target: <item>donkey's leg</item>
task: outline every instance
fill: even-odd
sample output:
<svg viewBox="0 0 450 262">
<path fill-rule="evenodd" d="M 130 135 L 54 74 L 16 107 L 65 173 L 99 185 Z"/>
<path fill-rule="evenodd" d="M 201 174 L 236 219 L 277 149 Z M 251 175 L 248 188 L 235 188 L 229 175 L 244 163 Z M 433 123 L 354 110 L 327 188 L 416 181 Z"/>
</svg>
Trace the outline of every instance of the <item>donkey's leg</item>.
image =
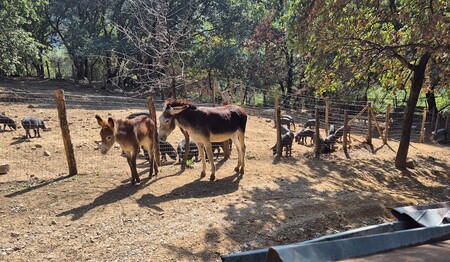
<svg viewBox="0 0 450 262">
<path fill-rule="evenodd" d="M 237 131 L 241 148 L 241 166 L 240 173 L 243 174 L 244 174 L 245 160 L 245 153 L 246 149 L 245 142 L 245 133 L 239 130 Z"/>
<path fill-rule="evenodd" d="M 137 156 L 139 153 L 139 146 L 131 152 L 129 159 L 129 163 L 131 171 L 133 185 L 140 183 L 140 179 L 138 173 L 137 174 L 136 161 Z"/>
<path fill-rule="evenodd" d="M 145 150 L 144 149 L 144 153 L 146 151 L 147 152 L 147 156 L 149 163 L 149 178 L 151 179 L 153 175 L 153 171 L 154 153 L 152 149 L 152 145 L 151 144 L 149 145 L 145 145 L 143 146 Z"/>
<path fill-rule="evenodd" d="M 238 163 L 235 169 L 233 169 L 237 172 L 239 172 L 239 169 L 241 165 L 241 159 L 242 151 L 241 144 L 238 137 L 237 133 L 234 133 L 231 137 L 232 142 L 234 143 L 238 152 Z"/>
<path fill-rule="evenodd" d="M 215 179 L 215 172 L 214 157 L 212 149 L 212 146 L 210 142 L 207 142 L 204 144 L 205 148 L 208 158 L 209 161 L 211 166 L 211 172 L 210 181 L 214 181 Z"/>
<path fill-rule="evenodd" d="M 197 147 L 202 161 L 202 167 L 201 178 L 205 177 L 206 175 L 206 162 L 204 154 L 203 145 L 202 143 L 196 142 Z"/>
<path fill-rule="evenodd" d="M 148 152 L 149 152 L 149 159 L 150 157 L 153 161 L 150 164 L 150 169 L 154 168 L 155 176 L 159 175 L 158 174 L 158 161 L 157 161 L 153 142 L 151 142 L 150 145 Z"/>
</svg>

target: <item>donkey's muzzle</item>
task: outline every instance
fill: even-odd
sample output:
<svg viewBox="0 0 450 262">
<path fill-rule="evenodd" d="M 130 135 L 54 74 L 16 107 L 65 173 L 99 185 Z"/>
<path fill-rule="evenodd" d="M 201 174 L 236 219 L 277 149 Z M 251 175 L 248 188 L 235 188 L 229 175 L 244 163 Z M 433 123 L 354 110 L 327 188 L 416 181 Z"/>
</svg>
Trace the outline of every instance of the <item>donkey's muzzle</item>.
<svg viewBox="0 0 450 262">
<path fill-rule="evenodd" d="M 109 148 L 103 144 L 101 144 L 99 148 L 101 153 L 103 154 L 107 154 L 107 153 L 109 150 Z"/>
<path fill-rule="evenodd" d="M 160 141 L 166 141 L 167 137 L 165 134 L 163 134 L 159 133 L 158 138 Z"/>
</svg>

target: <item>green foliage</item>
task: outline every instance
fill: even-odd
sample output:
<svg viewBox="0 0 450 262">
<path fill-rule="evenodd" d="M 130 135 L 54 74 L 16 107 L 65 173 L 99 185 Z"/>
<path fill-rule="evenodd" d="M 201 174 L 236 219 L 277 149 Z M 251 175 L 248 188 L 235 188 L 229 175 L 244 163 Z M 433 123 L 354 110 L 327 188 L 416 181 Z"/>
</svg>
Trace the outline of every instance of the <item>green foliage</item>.
<svg viewBox="0 0 450 262">
<path fill-rule="evenodd" d="M 38 20 L 36 13 L 36 10 L 46 1 L 14 0 L 4 0 L 0 2 L 0 73 L 7 74 L 15 74 L 20 70 L 25 60 L 34 58 L 37 56 L 40 45 L 32 35 L 32 32 L 25 30 L 26 26 Z"/>
<path fill-rule="evenodd" d="M 376 84 L 382 89 L 397 90 L 409 87 L 406 83 L 409 78 L 410 68 L 425 51 L 432 52 L 434 56 L 448 56 L 450 40 L 450 24 L 448 20 L 448 12 L 450 5 L 448 1 L 434 1 L 430 2 L 405 0 L 401 1 L 345 1 L 341 0 L 331 1 L 298 1 L 292 1 L 289 13 L 291 36 L 301 52 L 305 53 L 308 59 L 307 74 L 308 81 L 318 89 L 334 91 L 344 89 L 358 90 L 367 87 L 367 83 Z"/>
</svg>

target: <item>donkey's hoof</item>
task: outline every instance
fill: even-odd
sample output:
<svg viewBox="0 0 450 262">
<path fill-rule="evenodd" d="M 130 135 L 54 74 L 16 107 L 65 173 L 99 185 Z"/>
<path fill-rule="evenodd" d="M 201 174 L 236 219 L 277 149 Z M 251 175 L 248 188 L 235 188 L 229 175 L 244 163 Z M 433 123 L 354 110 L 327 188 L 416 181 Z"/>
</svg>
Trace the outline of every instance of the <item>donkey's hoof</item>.
<svg viewBox="0 0 450 262">
<path fill-rule="evenodd" d="M 243 175 L 244 173 L 244 168 L 241 168 L 240 170 L 240 174 Z"/>
<path fill-rule="evenodd" d="M 202 171 L 201 174 L 201 178 L 204 178 L 206 176 L 206 172 Z"/>
<path fill-rule="evenodd" d="M 210 179 L 210 181 L 214 181 L 215 179 L 215 175 L 213 174 L 211 174 Z"/>
<path fill-rule="evenodd" d="M 240 172 L 239 166 L 238 166 L 233 170 L 236 172 Z"/>
</svg>

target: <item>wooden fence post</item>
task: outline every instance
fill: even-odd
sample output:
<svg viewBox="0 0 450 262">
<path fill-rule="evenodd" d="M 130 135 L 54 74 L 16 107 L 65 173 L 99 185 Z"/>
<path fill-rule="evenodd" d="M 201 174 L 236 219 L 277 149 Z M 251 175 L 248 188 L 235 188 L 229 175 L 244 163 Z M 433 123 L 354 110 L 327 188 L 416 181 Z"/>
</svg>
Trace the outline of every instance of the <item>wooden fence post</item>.
<svg viewBox="0 0 450 262">
<path fill-rule="evenodd" d="M 315 112 L 315 122 L 316 120 L 315 127 L 315 133 L 314 137 L 315 147 L 315 154 L 317 158 L 319 156 L 321 152 L 321 148 L 322 144 L 320 140 L 320 127 L 319 110 L 317 106 L 316 105 Z"/>
<path fill-rule="evenodd" d="M 344 110 L 344 123 L 343 140 L 343 149 L 344 153 L 348 159 L 349 158 L 350 158 L 348 154 L 347 142 L 348 126 L 348 110 Z"/>
<path fill-rule="evenodd" d="M 281 157 L 282 155 L 281 135 L 281 123 L 280 118 L 281 112 L 279 104 L 279 95 L 277 90 L 275 90 L 275 121 L 277 132 L 276 131 L 277 137 L 277 142 L 276 147 L 277 157 Z"/>
<path fill-rule="evenodd" d="M 325 106 L 326 104 L 325 113 L 325 130 L 326 136 L 328 135 L 329 127 L 329 100 L 327 96 L 325 99 Z"/>
<path fill-rule="evenodd" d="M 368 137 L 367 135 L 366 140 L 367 144 L 372 145 L 372 125 L 371 110 L 372 112 L 371 102 L 368 102 L 367 108 L 368 114 Z"/>
<path fill-rule="evenodd" d="M 76 162 L 74 152 L 73 145 L 71 141 L 70 132 L 67 119 L 65 100 L 64 91 L 61 89 L 55 91 L 55 96 L 57 104 L 58 115 L 64 144 L 67 161 L 68 162 L 69 176 L 78 175 Z"/>
<path fill-rule="evenodd" d="M 388 133 L 390 120 L 390 109 L 391 105 L 389 104 L 388 104 L 386 109 L 385 122 L 385 128 L 383 138 L 383 143 L 386 144 L 387 144 L 388 137 Z"/>
<path fill-rule="evenodd" d="M 371 116 L 372 118 L 375 123 L 377 130 L 381 139 L 383 139 L 383 132 L 382 132 L 379 124 L 373 111 L 372 109 L 371 112 L 370 110 Z"/>
<path fill-rule="evenodd" d="M 368 106 L 365 106 L 358 114 L 351 119 L 350 119 L 348 124 L 350 125 L 358 118 L 367 110 Z"/>
<path fill-rule="evenodd" d="M 154 122 L 155 126 L 155 127 L 152 131 L 151 137 L 152 135 L 153 139 L 152 140 L 154 141 L 153 146 L 154 153 L 155 157 L 155 161 L 159 167 L 161 165 L 160 158 L 159 142 L 157 129 L 156 112 L 153 98 L 150 96 L 148 97 L 147 98 L 147 102 L 150 118 Z M 152 168 L 154 167 L 149 167 Z"/>
<path fill-rule="evenodd" d="M 420 141 L 418 142 L 423 143 L 424 143 L 425 129 L 426 120 L 427 116 L 427 107 L 424 107 L 424 109 L 422 121 L 420 135 Z"/>
<path fill-rule="evenodd" d="M 227 140 L 223 142 L 223 148 L 224 160 L 225 160 L 229 159 L 231 155 L 230 148 L 230 142 L 231 141 Z"/>
</svg>

